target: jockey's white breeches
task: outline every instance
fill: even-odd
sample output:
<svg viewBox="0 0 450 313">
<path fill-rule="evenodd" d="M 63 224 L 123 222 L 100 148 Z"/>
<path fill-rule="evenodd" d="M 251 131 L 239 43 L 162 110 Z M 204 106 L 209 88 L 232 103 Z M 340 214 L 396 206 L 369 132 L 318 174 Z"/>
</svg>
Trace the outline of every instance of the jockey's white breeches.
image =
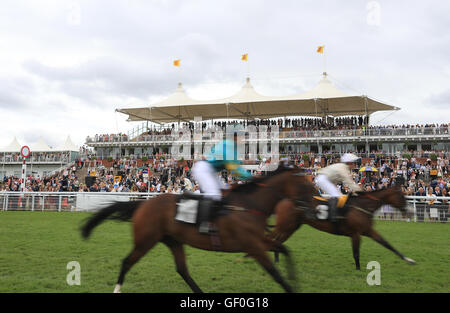
<svg viewBox="0 0 450 313">
<path fill-rule="evenodd" d="M 209 197 L 215 200 L 221 200 L 221 183 L 217 174 L 213 166 L 209 162 L 201 160 L 203 161 L 197 161 L 194 165 L 192 169 L 192 173 L 196 181 L 198 182 L 201 192 L 206 194 L 205 196 Z"/>
<path fill-rule="evenodd" d="M 324 193 L 332 197 L 338 197 L 342 196 L 342 194 L 339 190 L 337 186 L 331 182 L 330 181 L 326 175 L 319 174 L 315 179 L 315 181 L 314 181 L 317 185 L 322 191 Z"/>
</svg>

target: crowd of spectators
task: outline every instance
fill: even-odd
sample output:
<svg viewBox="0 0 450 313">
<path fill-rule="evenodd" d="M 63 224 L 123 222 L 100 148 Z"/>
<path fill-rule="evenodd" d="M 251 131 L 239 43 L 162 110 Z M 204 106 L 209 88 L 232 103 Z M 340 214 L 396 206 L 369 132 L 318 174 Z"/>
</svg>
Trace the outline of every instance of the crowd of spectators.
<svg viewBox="0 0 450 313">
<path fill-rule="evenodd" d="M 154 161 L 146 166 L 138 168 L 136 160 L 123 159 L 114 161 L 111 167 L 107 168 L 98 160 L 77 160 L 74 165 L 61 172 L 45 177 L 28 176 L 25 181 L 25 191 L 44 192 L 180 192 L 186 189 L 193 191 L 198 190 L 198 186 L 190 181 L 192 162 L 187 162 L 187 165 L 183 165 L 173 159 L 158 156 Z M 13 176 L 4 176 L 0 183 L 0 191 L 21 191 L 21 179 Z M 90 184 L 76 174 L 85 167 L 87 176 L 93 175 L 94 179 Z M 144 172 L 150 170 L 150 177 Z"/>
<path fill-rule="evenodd" d="M 405 129 L 409 131 L 438 128 L 442 129 L 442 133 L 449 133 L 450 124 L 414 124 L 392 125 L 369 125 L 369 117 L 365 116 L 353 116 L 351 117 L 331 117 L 319 118 L 320 117 L 298 118 L 239 120 L 215 121 L 211 123 L 203 122 L 201 124 L 202 130 L 206 130 L 219 127 L 224 131 L 226 126 L 233 125 L 241 125 L 245 127 L 252 125 L 259 129 L 259 126 L 266 125 L 269 132 L 273 126 L 278 126 L 279 131 L 313 131 L 344 130 L 379 131 L 381 134 L 388 131 Z M 181 128 L 187 128 L 193 132 L 195 127 L 193 122 L 187 123 L 180 123 L 180 125 L 173 123 L 151 128 L 137 136 L 139 141 L 145 141 L 152 140 L 152 136 L 171 135 L 173 130 Z M 122 142 L 134 139 L 124 134 L 120 133 L 118 134 L 96 134 L 93 138 L 87 137 L 86 142 Z"/>
<path fill-rule="evenodd" d="M 73 166 L 65 170 L 46 177 L 40 177 L 30 176 L 26 178 L 25 191 L 46 192 L 151 192 L 180 192 L 186 189 L 194 191 L 198 190 L 198 186 L 191 176 L 192 161 L 180 162 L 167 155 L 157 155 L 145 165 L 138 167 L 136 158 L 125 158 L 113 161 L 110 167 L 105 167 L 102 161 L 94 159 L 90 160 L 78 159 Z M 353 174 L 355 182 L 359 183 L 367 190 L 376 190 L 394 185 L 401 185 L 405 194 L 422 196 L 430 193 L 439 196 L 448 196 L 450 189 L 450 176 L 449 155 L 441 154 L 434 163 L 429 158 L 424 162 L 418 162 L 414 156 L 408 159 L 400 156 L 387 156 L 378 154 L 366 164 L 359 163 Z M 339 162 L 339 155 L 322 156 L 309 154 L 309 163 L 300 155 L 292 155 L 288 158 L 297 166 L 310 168 L 315 172 L 323 166 Z M 20 178 L 10 177 L 5 176 L 0 182 L 0 191 L 20 191 Z M 78 174 L 84 166 L 86 175 L 95 174 L 95 179 L 89 186 L 83 178 L 79 178 Z M 230 184 L 236 182 L 233 177 L 224 172 L 223 177 L 224 184 Z M 377 171 L 358 171 L 363 166 L 373 167 Z M 345 185 L 341 189 L 346 192 Z M 147 171 L 151 171 L 149 177 Z"/>
</svg>

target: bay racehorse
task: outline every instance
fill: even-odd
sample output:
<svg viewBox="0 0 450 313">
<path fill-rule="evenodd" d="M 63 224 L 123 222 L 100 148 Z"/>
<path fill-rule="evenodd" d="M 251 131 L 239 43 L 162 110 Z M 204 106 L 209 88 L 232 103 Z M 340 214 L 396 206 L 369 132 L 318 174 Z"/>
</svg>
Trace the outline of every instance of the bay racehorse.
<svg viewBox="0 0 450 313">
<path fill-rule="evenodd" d="M 346 204 L 348 211 L 345 217 L 341 217 L 335 225 L 328 220 L 321 220 L 317 218 L 315 208 L 322 202 L 312 196 L 308 201 L 293 201 L 290 199 L 285 199 L 280 202 L 275 209 L 276 219 L 276 225 L 270 237 L 282 243 L 286 241 L 302 224 L 307 224 L 319 230 L 333 234 L 347 236 L 351 238 L 352 248 L 356 269 L 360 271 L 360 244 L 361 236 L 367 236 L 393 252 L 410 264 L 416 264 L 415 261 L 405 256 L 398 251 L 381 236 L 373 227 L 373 217 L 376 211 L 383 205 L 388 204 L 400 210 L 404 216 L 408 214 L 406 206 L 406 200 L 399 186 L 395 186 L 387 189 L 375 191 L 358 193 L 356 196 L 349 196 Z M 275 251 L 275 260 L 278 261 L 278 252 Z M 319 195 L 316 189 L 315 196 Z"/>
<path fill-rule="evenodd" d="M 298 198 L 309 185 L 304 177 L 298 174 L 298 169 L 280 168 L 267 177 L 253 178 L 250 182 L 238 186 L 229 192 L 224 200 L 231 209 L 223 210 L 216 219 L 217 233 L 220 244 L 214 243 L 210 235 L 199 233 L 197 225 L 176 221 L 177 205 L 180 195 L 172 194 L 163 194 L 144 201 L 118 202 L 100 210 L 88 219 L 82 227 L 82 236 L 87 239 L 94 228 L 107 219 L 113 219 L 121 221 L 132 221 L 134 246 L 130 254 L 123 259 L 119 276 L 114 292 L 120 292 L 126 273 L 153 247 L 159 242 L 164 243 L 172 252 L 176 265 L 176 270 L 194 292 L 203 292 L 189 274 L 186 263 L 186 258 L 183 245 L 187 244 L 198 249 L 228 252 L 246 252 L 257 261 L 286 292 L 294 292 L 293 288 L 284 279 L 274 265 L 267 254 L 269 250 L 280 252 L 287 256 L 289 278 L 295 281 L 295 270 L 288 251 L 282 244 L 268 238 L 265 233 L 266 220 L 272 214 L 277 203 L 286 198 L 296 201 L 303 198 Z"/>
</svg>

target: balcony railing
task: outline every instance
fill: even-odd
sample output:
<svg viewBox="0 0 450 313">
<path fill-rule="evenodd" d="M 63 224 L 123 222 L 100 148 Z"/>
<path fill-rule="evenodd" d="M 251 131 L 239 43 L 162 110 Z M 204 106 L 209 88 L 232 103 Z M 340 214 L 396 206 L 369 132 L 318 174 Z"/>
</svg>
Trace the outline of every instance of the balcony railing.
<svg viewBox="0 0 450 313">
<path fill-rule="evenodd" d="M 412 137 L 435 136 L 450 136 L 450 127 L 435 127 L 413 128 L 382 128 L 358 129 L 323 130 L 283 130 L 279 132 L 279 139 L 303 139 L 326 138 L 362 137 Z M 132 139 L 130 137 L 122 135 L 110 135 L 90 137 L 86 139 L 86 144 L 99 143 L 112 143 L 147 142 L 167 142 L 174 141 L 174 137 L 168 133 L 164 135 L 140 135 Z M 251 133 L 245 137 L 247 139 L 256 140 L 260 137 L 258 133 Z M 193 139 L 193 133 L 190 138 Z M 269 132 L 266 137 L 269 137 Z"/>
<path fill-rule="evenodd" d="M 58 155 L 32 155 L 28 158 L 26 160 L 27 163 L 39 163 L 43 164 L 56 163 L 70 163 L 70 156 L 66 155 L 62 156 Z M 9 163 L 22 163 L 23 159 L 20 153 L 0 153 L 0 163 L 8 164 Z"/>
</svg>

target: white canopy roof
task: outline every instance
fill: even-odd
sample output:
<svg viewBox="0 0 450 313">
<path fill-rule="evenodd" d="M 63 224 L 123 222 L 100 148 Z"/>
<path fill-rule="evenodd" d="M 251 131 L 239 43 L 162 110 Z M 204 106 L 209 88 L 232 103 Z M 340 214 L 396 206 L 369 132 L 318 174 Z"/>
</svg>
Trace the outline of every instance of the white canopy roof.
<svg viewBox="0 0 450 313">
<path fill-rule="evenodd" d="M 327 78 L 326 72 L 321 81 L 310 91 L 291 96 L 277 97 L 263 96 L 255 91 L 248 77 L 242 89 L 230 97 L 214 100 L 195 100 L 187 96 L 180 83 L 176 91 L 163 101 L 153 104 L 148 107 L 124 109 L 117 109 L 117 111 L 129 115 L 129 121 L 140 121 L 147 120 L 159 123 L 183 121 L 191 121 L 197 116 L 201 116 L 203 120 L 226 118 L 270 118 L 284 116 L 318 116 L 331 115 L 335 116 L 352 115 L 361 115 L 370 114 L 382 110 L 398 110 L 399 108 L 382 103 L 363 95 L 350 96 L 335 87 Z"/>
<path fill-rule="evenodd" d="M 74 151 L 78 152 L 79 148 L 74 144 L 69 135 L 65 142 L 59 146 L 55 149 L 53 149 L 46 143 L 42 137 L 39 138 L 39 141 L 31 145 L 30 148 L 31 152 L 57 152 L 70 151 Z M 20 152 L 22 145 L 19 144 L 15 136 L 13 140 L 9 145 L 5 147 L 0 149 L 0 152 Z"/>
<path fill-rule="evenodd" d="M 1 149 L 0 148 L 0 152 L 20 152 L 20 151 L 22 147 L 17 140 L 17 139 L 15 136 L 11 143 L 7 146 Z"/>
<path fill-rule="evenodd" d="M 66 140 L 63 144 L 59 146 L 55 149 L 53 150 L 58 151 L 79 151 L 79 149 L 72 141 L 69 135 Z"/>
<path fill-rule="evenodd" d="M 53 151 L 43 139 L 44 138 L 40 137 L 38 142 L 34 144 L 30 147 L 32 153 L 33 152 L 49 152 Z"/>
</svg>

